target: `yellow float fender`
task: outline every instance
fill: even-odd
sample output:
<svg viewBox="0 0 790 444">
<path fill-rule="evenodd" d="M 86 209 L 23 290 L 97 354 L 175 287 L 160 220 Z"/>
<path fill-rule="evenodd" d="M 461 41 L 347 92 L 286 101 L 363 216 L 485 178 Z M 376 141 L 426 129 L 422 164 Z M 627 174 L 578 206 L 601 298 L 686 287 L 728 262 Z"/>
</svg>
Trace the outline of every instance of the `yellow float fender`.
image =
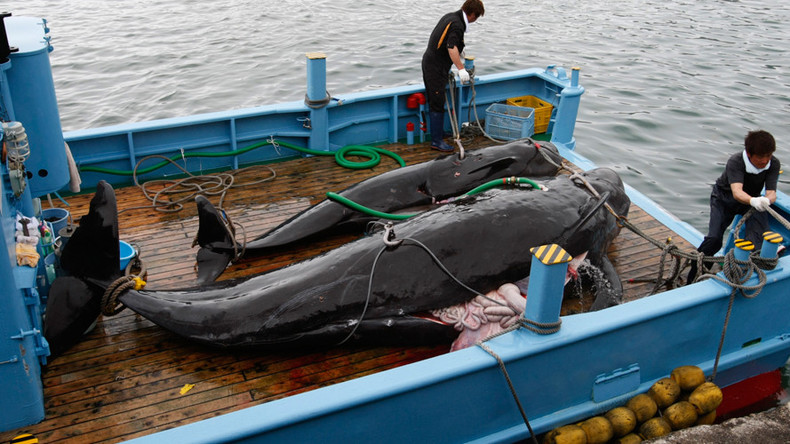
<svg viewBox="0 0 790 444">
<path fill-rule="evenodd" d="M 586 420 L 579 424 L 579 425 L 585 432 L 587 439 L 587 444 L 605 444 L 614 437 L 614 433 L 612 423 L 606 418 L 601 416 L 597 416 Z"/>
<path fill-rule="evenodd" d="M 683 391 L 691 392 L 706 381 L 704 373 L 699 367 L 690 365 L 688 366 L 683 366 L 675 368 L 671 373 L 670 377 L 677 383 Z"/>
<path fill-rule="evenodd" d="M 659 379 L 648 391 L 648 394 L 653 398 L 659 408 L 663 409 L 676 402 L 681 392 L 680 385 L 669 377 Z"/>
<path fill-rule="evenodd" d="M 694 406 L 689 401 L 680 401 L 671 405 L 664 410 L 663 416 L 674 430 L 678 430 L 693 426 L 698 421 L 698 415 Z"/>
<path fill-rule="evenodd" d="M 557 428 L 548 433 L 543 440 L 543 444 L 587 444 L 587 440 L 586 435 L 583 429 L 577 425 L 566 425 Z"/>
<path fill-rule="evenodd" d="M 637 416 L 630 408 L 620 406 L 613 409 L 606 413 L 605 417 L 609 420 L 612 425 L 615 437 L 622 437 L 632 432 L 635 428 L 637 424 Z"/>
<path fill-rule="evenodd" d="M 663 417 L 655 417 L 650 419 L 640 426 L 639 431 L 639 435 L 646 440 L 655 438 L 669 434 L 672 430 L 668 422 Z"/>
<path fill-rule="evenodd" d="M 635 413 L 638 423 L 642 423 L 655 416 L 658 409 L 654 399 L 646 394 L 639 394 L 630 399 L 625 406 Z"/>
<path fill-rule="evenodd" d="M 719 387 L 710 382 L 705 382 L 695 389 L 691 394 L 689 398 L 689 402 L 694 405 L 697 411 L 698 415 L 704 415 L 716 409 L 721 403 L 723 399 L 723 394 Z"/>
</svg>

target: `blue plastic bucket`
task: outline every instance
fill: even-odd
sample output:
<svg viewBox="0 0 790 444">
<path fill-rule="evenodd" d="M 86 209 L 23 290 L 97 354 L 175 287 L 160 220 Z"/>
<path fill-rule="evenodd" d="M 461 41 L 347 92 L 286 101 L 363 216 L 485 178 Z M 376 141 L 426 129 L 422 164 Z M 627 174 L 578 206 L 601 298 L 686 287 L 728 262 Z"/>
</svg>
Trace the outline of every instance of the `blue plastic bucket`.
<svg viewBox="0 0 790 444">
<path fill-rule="evenodd" d="M 43 220 L 52 224 L 54 232 L 52 237 L 56 236 L 60 229 L 66 227 L 67 223 L 68 223 L 69 211 L 65 209 L 59 208 L 50 208 L 42 210 L 42 218 Z"/>
<path fill-rule="evenodd" d="M 123 241 L 119 241 L 120 253 L 120 269 L 124 271 L 131 260 L 136 254 L 134 248 L 128 243 Z"/>
</svg>

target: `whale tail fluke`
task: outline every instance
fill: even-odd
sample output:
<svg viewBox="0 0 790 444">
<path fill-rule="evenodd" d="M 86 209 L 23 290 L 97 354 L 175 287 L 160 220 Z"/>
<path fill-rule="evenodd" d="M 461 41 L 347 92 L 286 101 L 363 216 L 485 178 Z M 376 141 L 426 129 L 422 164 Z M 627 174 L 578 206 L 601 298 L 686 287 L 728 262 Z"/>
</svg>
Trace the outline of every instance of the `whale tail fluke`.
<svg viewBox="0 0 790 444">
<path fill-rule="evenodd" d="M 90 203 L 89 213 L 80 219 L 79 225 L 63 248 L 59 262 L 64 275 L 57 277 L 49 290 L 46 315 L 43 330 L 53 356 L 60 354 L 76 343 L 98 318 L 101 301 L 106 285 L 121 276 L 117 204 L 115 194 L 111 186 L 102 180 L 97 186 L 97 191 Z"/>
<path fill-rule="evenodd" d="M 79 225 L 62 250 L 60 261 L 62 270 L 68 274 L 82 278 L 91 278 L 99 280 L 105 280 L 120 277 L 120 260 L 118 218 L 116 198 L 112 188 L 106 181 L 101 181 L 97 186 L 96 192 L 90 203 L 88 214 L 80 218 Z"/>
<path fill-rule="evenodd" d="M 205 196 L 198 195 L 195 199 L 198 211 L 199 225 L 196 243 L 200 245 L 196 260 L 197 264 L 197 279 L 199 284 L 213 282 L 222 273 L 233 258 L 233 254 L 236 243 L 226 227 L 222 216 Z"/>
</svg>

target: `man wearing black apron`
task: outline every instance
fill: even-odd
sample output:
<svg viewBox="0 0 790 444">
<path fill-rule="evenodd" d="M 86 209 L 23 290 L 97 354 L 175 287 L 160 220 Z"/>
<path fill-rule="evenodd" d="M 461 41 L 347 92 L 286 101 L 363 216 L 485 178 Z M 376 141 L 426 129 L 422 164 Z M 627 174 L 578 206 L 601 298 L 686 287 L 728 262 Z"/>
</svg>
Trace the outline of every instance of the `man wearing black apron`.
<svg viewBox="0 0 790 444">
<path fill-rule="evenodd" d="M 464 34 L 469 24 L 474 22 L 480 17 L 484 15 L 484 6 L 481 0 L 466 0 L 460 10 L 444 15 L 433 30 L 429 39 L 428 46 L 422 57 L 422 68 L 430 114 L 431 148 L 445 152 L 453 152 L 453 147 L 444 142 L 443 138 L 445 95 L 450 68 L 454 65 L 457 69 L 461 84 L 470 82 L 470 76 L 464 66 L 461 54 L 464 49 Z"/>
</svg>

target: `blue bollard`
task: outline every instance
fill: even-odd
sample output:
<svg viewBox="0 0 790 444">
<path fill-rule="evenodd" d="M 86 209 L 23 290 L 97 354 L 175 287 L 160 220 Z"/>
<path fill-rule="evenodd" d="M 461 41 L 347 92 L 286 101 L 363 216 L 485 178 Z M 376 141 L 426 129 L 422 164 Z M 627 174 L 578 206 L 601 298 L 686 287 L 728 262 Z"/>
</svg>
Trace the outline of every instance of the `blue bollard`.
<svg viewBox="0 0 790 444">
<path fill-rule="evenodd" d="M 471 73 L 472 70 L 474 70 L 474 57 L 465 57 L 464 62 L 464 68 Z"/>
<path fill-rule="evenodd" d="M 783 241 L 783 237 L 779 234 L 771 231 L 767 231 L 763 233 L 763 241 L 760 253 L 760 257 L 767 258 L 775 258 L 777 255 L 778 249 Z"/>
<path fill-rule="evenodd" d="M 308 146 L 310 149 L 328 151 L 329 147 L 328 113 L 327 108 L 329 96 L 326 86 L 326 55 L 322 53 L 307 53 L 307 91 L 305 103 L 310 107 L 310 119 L 311 133 L 309 139 Z"/>
<path fill-rule="evenodd" d="M 754 249 L 754 246 L 752 242 L 744 239 L 735 239 L 735 246 L 734 255 L 736 259 L 743 262 L 748 261 L 751 253 Z"/>
<path fill-rule="evenodd" d="M 528 287 L 528 294 L 524 316 L 526 320 L 539 324 L 551 324 L 559 322 L 563 291 L 568 264 L 572 258 L 563 248 L 555 244 L 533 247 L 530 251 L 533 255 L 531 264 L 530 279 Z"/>
<path fill-rule="evenodd" d="M 580 68 L 573 66 L 569 85 L 560 92 L 561 98 L 556 110 L 556 114 L 550 123 L 549 130 L 552 134 L 552 141 L 556 141 L 564 143 L 573 148 L 576 142 L 573 136 L 581 96 L 585 90 L 579 83 L 579 72 Z M 561 68 L 557 68 L 551 66 L 546 69 L 547 74 L 552 74 L 556 69 L 556 76 L 561 80 L 568 80 L 565 71 Z M 564 122 L 560 125 L 555 125 L 555 122 Z"/>
</svg>

